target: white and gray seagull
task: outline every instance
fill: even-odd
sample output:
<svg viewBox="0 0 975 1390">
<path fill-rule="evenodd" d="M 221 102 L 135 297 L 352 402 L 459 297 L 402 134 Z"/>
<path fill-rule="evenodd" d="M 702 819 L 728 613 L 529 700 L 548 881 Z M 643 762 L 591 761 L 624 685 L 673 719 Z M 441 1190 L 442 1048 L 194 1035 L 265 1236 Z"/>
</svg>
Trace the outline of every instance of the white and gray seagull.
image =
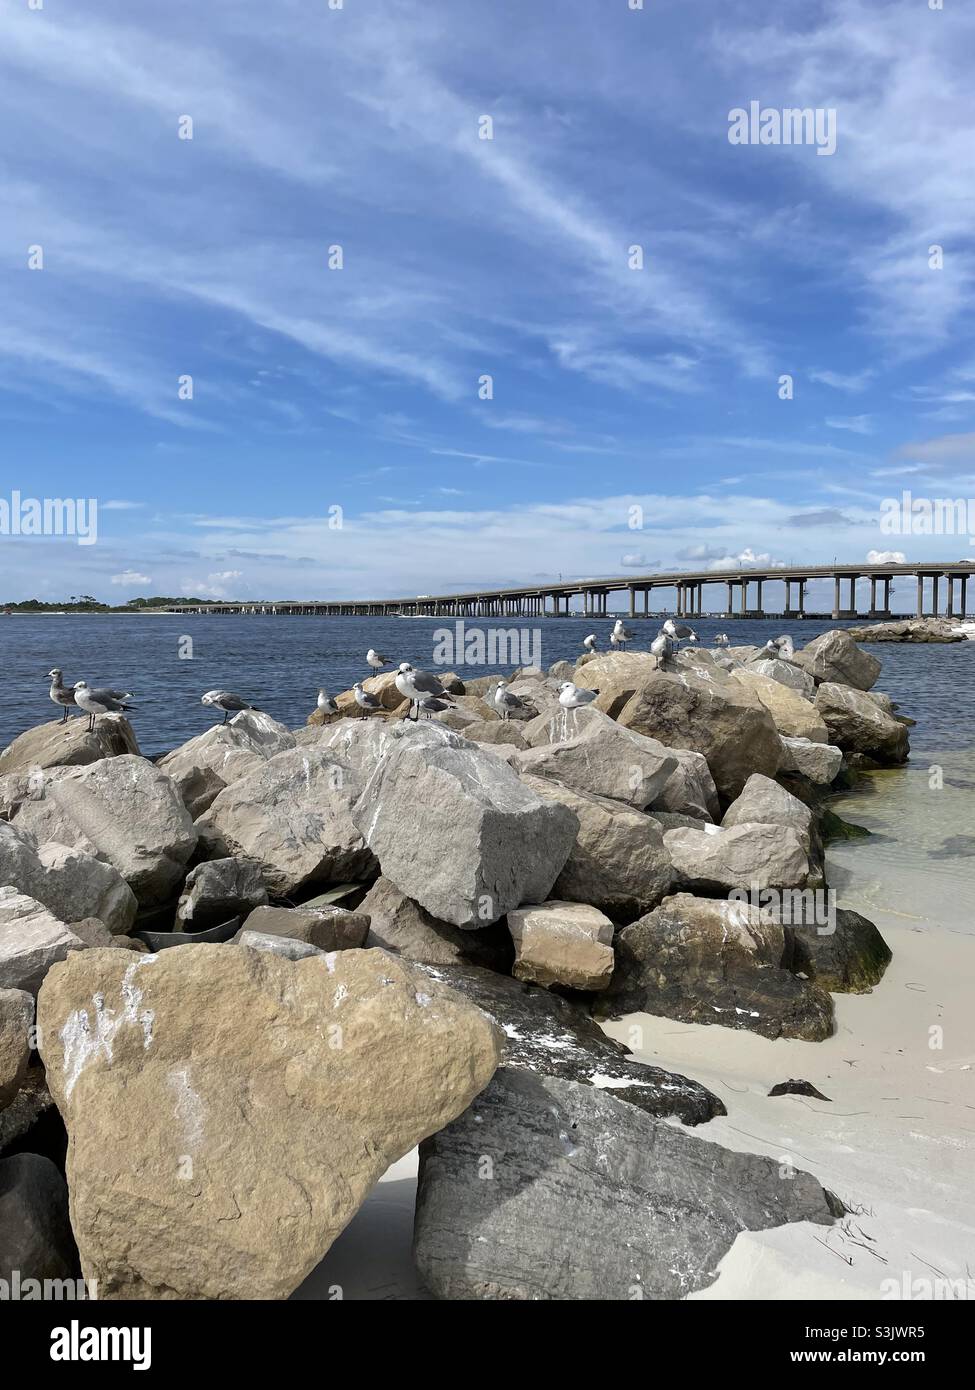
<svg viewBox="0 0 975 1390">
<path fill-rule="evenodd" d="M 89 715 L 88 732 L 93 731 L 96 715 L 111 712 L 121 712 L 130 710 L 135 707 L 124 702 L 131 697 L 131 693 L 102 688 L 91 689 L 86 681 L 82 680 L 75 683 L 74 688 L 76 705 Z"/>
<path fill-rule="evenodd" d="M 419 709 L 422 710 L 427 719 L 432 719 L 434 714 L 454 707 L 443 699 L 432 697 L 427 697 L 420 702 Z"/>
<path fill-rule="evenodd" d="M 685 639 L 695 643 L 698 639 L 697 635 L 689 625 L 682 623 L 675 623 L 673 619 L 668 618 L 663 624 L 662 631 L 668 636 L 679 641 Z"/>
<path fill-rule="evenodd" d="M 503 721 L 509 720 L 511 714 L 520 710 L 524 711 L 528 708 L 520 698 L 508 690 L 503 680 L 498 680 L 488 698 Z"/>
<path fill-rule="evenodd" d="M 206 692 L 201 698 L 201 703 L 205 706 L 215 708 L 224 711 L 224 719 L 221 723 L 226 723 L 230 714 L 248 710 L 257 710 L 254 706 L 239 696 L 228 691 L 217 689 Z"/>
<path fill-rule="evenodd" d="M 429 697 L 444 699 L 450 704 L 450 696 L 437 677 L 431 673 L 415 669 L 411 664 L 404 662 L 399 665 L 395 678 L 395 685 L 400 694 L 411 702 L 411 707 L 417 710 L 414 718 L 419 719 L 419 706 Z"/>
<path fill-rule="evenodd" d="M 330 696 L 325 688 L 319 688 L 316 705 L 318 710 L 325 714 L 333 714 L 338 713 L 338 707 L 334 698 Z"/>
<path fill-rule="evenodd" d="M 62 671 L 58 668 L 54 668 L 48 674 L 51 680 L 50 693 L 50 698 L 53 702 L 64 710 L 61 722 L 66 722 L 70 716 L 70 709 L 76 706 L 76 700 L 74 690 L 64 686 L 62 679 Z"/>
<path fill-rule="evenodd" d="M 566 681 L 559 684 L 559 703 L 562 708 L 567 710 L 580 708 L 594 701 L 599 694 L 598 690 L 579 687 L 572 682 Z"/>
<path fill-rule="evenodd" d="M 670 636 L 665 630 L 661 630 L 650 645 L 650 652 L 657 658 L 658 666 L 663 667 L 668 665 L 678 649 L 679 645 L 676 639 Z"/>
<path fill-rule="evenodd" d="M 595 651 L 597 644 L 597 638 L 596 634 L 590 634 L 584 638 L 582 644 L 586 651 L 591 652 Z"/>
<path fill-rule="evenodd" d="M 618 646 L 620 649 L 625 650 L 627 642 L 633 638 L 633 633 L 627 629 L 621 619 L 617 619 L 613 629 L 610 635 L 610 641 L 614 648 Z"/>
<path fill-rule="evenodd" d="M 356 682 L 352 688 L 355 701 L 360 708 L 367 712 L 383 709 L 382 701 L 375 695 L 365 691 L 361 682 Z"/>
<path fill-rule="evenodd" d="M 366 657 L 367 664 L 375 671 L 381 670 L 384 666 L 393 664 L 392 660 L 370 648 L 367 652 Z"/>
<path fill-rule="evenodd" d="M 721 648 L 725 648 L 730 646 L 730 639 L 727 633 L 717 633 L 714 638 L 714 646 Z"/>
</svg>

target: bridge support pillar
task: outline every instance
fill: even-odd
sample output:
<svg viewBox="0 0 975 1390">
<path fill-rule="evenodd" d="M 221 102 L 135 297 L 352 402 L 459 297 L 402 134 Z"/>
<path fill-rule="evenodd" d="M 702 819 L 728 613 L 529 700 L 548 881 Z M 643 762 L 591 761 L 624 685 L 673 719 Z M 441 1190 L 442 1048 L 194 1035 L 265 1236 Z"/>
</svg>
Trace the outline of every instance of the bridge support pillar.
<svg viewBox="0 0 975 1390">
<path fill-rule="evenodd" d="M 917 579 L 916 617 L 921 618 L 923 614 L 924 582 L 924 576 L 919 573 Z"/>
</svg>

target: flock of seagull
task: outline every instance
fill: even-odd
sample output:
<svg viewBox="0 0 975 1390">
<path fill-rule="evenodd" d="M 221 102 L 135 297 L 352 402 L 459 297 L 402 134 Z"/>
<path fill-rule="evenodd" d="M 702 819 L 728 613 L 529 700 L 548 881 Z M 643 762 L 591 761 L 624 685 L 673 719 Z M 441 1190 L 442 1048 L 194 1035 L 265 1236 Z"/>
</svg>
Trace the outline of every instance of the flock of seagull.
<svg viewBox="0 0 975 1390">
<path fill-rule="evenodd" d="M 61 723 L 66 722 L 75 706 L 89 716 L 88 731 L 92 731 L 98 714 L 130 711 L 137 707 L 127 703 L 133 693 L 109 688 L 91 688 L 84 679 L 65 687 L 59 667 L 50 671 L 50 699 L 64 711 Z M 421 713 L 428 718 L 454 705 L 454 699 L 436 675 L 403 662 L 398 665 L 393 682 L 398 692 L 411 703 L 407 718 L 420 719 Z M 699 641 L 692 627 L 668 618 L 648 648 L 662 668 L 667 666 L 684 641 Z M 507 680 L 500 678 L 488 689 L 485 699 L 505 721 L 513 714 L 530 712 L 526 702 L 508 688 Z M 225 724 L 232 713 L 259 709 L 240 696 L 226 690 L 214 689 L 203 694 L 201 704 L 223 711 Z M 600 692 L 564 680 L 558 687 L 559 705 L 568 711 L 594 702 Z M 365 690 L 361 681 L 355 683 L 351 689 L 357 706 L 367 713 L 385 708 L 380 697 Z M 765 656 L 791 658 L 795 650 L 790 636 L 769 640 L 763 649 Z M 634 634 L 627 629 L 622 619 L 617 619 L 609 637 L 610 649 L 625 651 Z M 393 660 L 369 648 L 365 661 L 375 674 L 394 664 Z M 323 714 L 337 714 L 340 708 L 324 687 L 318 690 L 317 707 Z M 584 637 L 582 645 L 586 652 L 595 653 L 599 647 L 596 633 Z M 714 639 L 715 647 L 730 647 L 728 634 L 718 633 Z"/>
</svg>

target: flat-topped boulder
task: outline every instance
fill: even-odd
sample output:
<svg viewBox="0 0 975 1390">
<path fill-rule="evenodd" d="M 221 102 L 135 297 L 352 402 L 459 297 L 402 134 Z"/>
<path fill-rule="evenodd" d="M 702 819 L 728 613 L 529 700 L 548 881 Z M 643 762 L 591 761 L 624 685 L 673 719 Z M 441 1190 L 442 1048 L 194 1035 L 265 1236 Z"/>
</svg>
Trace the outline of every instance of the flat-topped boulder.
<svg viewBox="0 0 975 1390">
<path fill-rule="evenodd" d="M 196 819 L 206 811 L 222 788 L 258 769 L 261 763 L 278 753 L 296 747 L 296 738 L 288 728 L 263 712 L 245 709 L 225 724 L 216 724 L 163 757 L 157 764 L 175 783 L 192 817 Z"/>
<path fill-rule="evenodd" d="M 526 775 L 523 780 L 538 796 L 561 805 L 574 815 L 578 823 L 577 836 L 550 893 L 559 900 L 583 903 L 597 908 L 615 921 L 629 921 L 654 907 L 671 888 L 674 870 L 659 824 L 650 815 L 639 812 L 621 802 L 579 791 L 552 780 Z"/>
<path fill-rule="evenodd" d="M 88 732 L 88 718 L 72 717 L 66 723 L 57 720 L 34 727 L 20 735 L 0 753 L 0 776 L 16 772 L 67 766 L 79 766 L 123 754 L 138 754 L 139 750 L 133 730 L 127 719 L 122 714 L 107 714 L 97 718 L 94 730 Z"/>
<path fill-rule="evenodd" d="M 786 1037 L 817 1041 L 829 1036 L 833 1027 L 833 1004 L 825 989 L 803 980 L 782 966 L 787 953 L 786 931 L 773 913 L 746 902 L 697 897 L 683 891 L 666 898 L 655 910 L 623 929 L 616 941 L 616 965 L 610 987 L 598 997 L 596 1008 L 603 1018 L 641 1011 L 690 1023 L 713 1024 L 756 1032 L 768 1038 Z"/>
<path fill-rule="evenodd" d="M 644 809 L 662 795 L 669 779 L 678 766 L 677 758 L 657 740 L 623 727 L 601 711 L 592 707 L 570 712 L 573 718 L 573 734 L 560 740 L 538 744 L 512 758 L 511 766 L 518 772 L 557 780 L 570 787 L 623 802 L 639 810 Z"/>
<path fill-rule="evenodd" d="M 878 765 L 896 765 L 906 761 L 909 751 L 909 735 L 905 725 L 884 711 L 870 695 L 849 685 L 824 682 L 817 691 L 816 706 L 826 725 L 831 742 L 848 754 Z"/>
<path fill-rule="evenodd" d="M 128 962 L 120 951 L 96 950 L 75 955 L 49 975 L 39 1001 L 41 1048 L 50 1086 L 69 1133 L 67 1168 L 73 1226 L 85 1278 L 97 1278 L 100 1299 L 284 1299 L 315 1267 L 389 1165 L 462 1112 L 491 1078 L 501 1054 L 501 1033 L 483 1013 L 454 992 L 381 951 L 345 950 L 292 962 L 271 951 L 232 946 L 193 945 Z"/>
<path fill-rule="evenodd" d="M 263 762 L 253 773 L 223 789 L 197 824 L 213 857 L 244 856 L 257 862 L 266 888 L 273 894 L 286 897 L 309 885 L 369 880 L 376 873 L 377 863 L 352 818 L 352 808 L 361 787 L 359 776 L 324 741 L 284 751 Z"/>
<path fill-rule="evenodd" d="M 619 1093 L 503 1067 L 462 1117 L 421 1145 L 414 1251 L 421 1280 L 435 1297 L 451 1300 L 591 1301 L 678 1300 L 710 1285 L 740 1232 L 808 1221 L 827 1228 L 845 1209 L 810 1173 L 792 1170 L 784 1182 L 779 1159 L 733 1151 L 646 1114 L 619 1098 Z M 485 1181 L 485 1156 L 494 1162 Z"/>
<path fill-rule="evenodd" d="M 383 874 L 437 919 L 472 930 L 495 921 L 523 903 L 546 899 L 574 844 L 579 822 L 569 810 L 540 798 L 502 760 L 449 730 L 433 724 L 422 743 L 407 733 L 390 740 L 387 753 L 368 780 L 352 811 L 353 822 L 378 860 Z"/>
<path fill-rule="evenodd" d="M 507 915 L 507 924 L 515 949 L 515 959 L 512 972 L 515 978 L 548 987 L 554 985 L 585 991 L 597 991 L 608 986 L 613 970 L 613 923 L 606 915 L 587 904 L 551 900 L 546 903 L 517 909 Z"/>
<path fill-rule="evenodd" d="M 258 933 L 264 936 L 277 936 L 310 944 L 320 950 L 329 951 L 359 948 L 365 946 L 370 924 L 368 913 L 348 910 L 334 905 L 288 908 L 265 905 L 257 907 L 249 913 L 234 940 L 239 941 L 243 933 Z"/>
<path fill-rule="evenodd" d="M 847 630 L 835 629 L 819 635 L 793 656 L 793 661 L 809 673 L 818 683 L 827 682 L 844 685 L 863 691 L 871 690 L 881 672 L 881 662 L 871 654 L 862 651 Z"/>
</svg>

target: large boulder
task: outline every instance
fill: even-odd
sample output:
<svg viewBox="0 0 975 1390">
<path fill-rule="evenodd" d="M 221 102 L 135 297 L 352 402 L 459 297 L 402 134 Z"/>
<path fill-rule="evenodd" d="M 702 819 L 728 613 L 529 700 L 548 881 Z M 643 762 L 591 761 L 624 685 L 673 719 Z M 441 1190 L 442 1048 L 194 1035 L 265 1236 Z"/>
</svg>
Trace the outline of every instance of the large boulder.
<svg viewBox="0 0 975 1390">
<path fill-rule="evenodd" d="M 735 670 L 732 674 L 734 679 L 754 692 L 768 711 L 780 735 L 805 738 L 815 742 L 826 743 L 828 738 L 826 726 L 811 699 L 775 679 L 760 673 L 753 668 Z M 811 695 L 815 695 L 815 686 L 810 678 Z"/>
<path fill-rule="evenodd" d="M 741 675 L 753 675 L 772 680 L 776 683 L 786 687 L 810 701 L 815 697 L 816 681 L 807 671 L 790 660 L 777 657 L 760 657 L 743 667 L 733 667 L 734 673 L 739 679 Z"/>
<path fill-rule="evenodd" d="M 829 743 L 824 744 L 805 739 L 782 736 L 783 756 L 780 773 L 799 775 L 818 786 L 829 786 L 835 779 L 844 763 L 842 750 Z"/>
<path fill-rule="evenodd" d="M 521 908 L 508 914 L 507 922 L 515 950 L 515 959 L 512 972 L 515 978 L 547 987 L 555 985 L 586 991 L 602 990 L 608 985 L 613 971 L 613 923 L 603 913 L 588 905 L 569 902 L 549 901 L 543 904 Z"/>
<path fill-rule="evenodd" d="M 38 769 L 83 765 L 123 754 L 138 755 L 139 750 L 132 727 L 124 716 L 108 714 L 97 718 L 93 731 L 89 732 L 87 718 L 72 717 L 65 723 L 54 721 L 29 729 L 18 737 L 0 753 L 0 776 L 23 771 L 28 773 Z"/>
<path fill-rule="evenodd" d="M 871 690 L 883 666 L 878 658 L 861 650 L 847 631 L 838 629 L 821 634 L 796 653 L 793 659 L 819 683 L 825 682 L 847 686 L 863 691 Z"/>
<path fill-rule="evenodd" d="M 424 1284 L 437 1298 L 453 1300 L 677 1300 L 714 1283 L 720 1263 L 741 1231 L 767 1229 L 798 1220 L 829 1225 L 844 1209 L 809 1173 L 791 1170 L 785 1181 L 778 1159 L 733 1152 L 645 1114 L 610 1093 L 554 1077 L 536 1076 L 504 1068 L 465 1114 L 422 1146 L 413 1252 Z"/>
<path fill-rule="evenodd" d="M 578 827 L 576 817 L 561 805 L 551 805 L 528 788 L 503 761 L 448 730 L 433 725 L 440 740 L 420 747 L 410 735 L 391 739 L 387 755 L 372 774 L 354 808 L 353 821 L 381 865 L 382 873 L 435 917 L 464 929 L 475 929 L 495 921 L 524 902 L 540 902 L 547 897 L 572 848 Z"/>
<path fill-rule="evenodd" d="M 389 1165 L 464 1110 L 492 1076 L 500 1056 L 500 1034 L 486 1016 L 449 990 L 382 952 L 349 950 L 291 962 L 271 952 L 228 946 L 193 945 L 127 962 L 118 951 L 91 951 L 72 957 L 49 976 L 39 1001 L 41 1048 L 52 1092 L 70 1133 L 67 1166 L 72 1221 L 85 1277 L 98 1279 L 101 1299 L 277 1299 L 287 1297 L 322 1257 Z"/>
<path fill-rule="evenodd" d="M 0 885 L 11 886 L 44 905 L 56 917 L 66 924 L 96 916 L 113 932 L 126 933 L 134 922 L 138 906 L 134 893 L 112 864 L 103 862 L 82 850 L 51 842 L 39 846 L 17 826 L 0 823 Z"/>
<path fill-rule="evenodd" d="M 830 1035 L 833 1025 L 833 1005 L 826 991 L 801 979 L 782 966 L 789 946 L 785 931 L 773 913 L 744 902 L 695 897 L 685 892 L 669 897 L 651 913 L 626 927 L 616 940 L 616 966 L 610 987 L 598 999 L 600 1015 L 617 1017 L 637 1010 L 690 1023 L 713 1024 L 755 1032 L 769 1038 L 785 1037 L 817 1042 Z"/>
<path fill-rule="evenodd" d="M 43 1281 L 73 1279 L 77 1272 L 77 1254 L 68 1219 L 68 1193 L 62 1173 L 49 1158 L 35 1153 L 23 1152 L 0 1159 L 0 1277 L 9 1291 L 12 1281 L 20 1285 L 19 1298 L 42 1298 Z M 27 1280 L 38 1281 L 39 1288 L 26 1289 Z"/>
<path fill-rule="evenodd" d="M 792 944 L 791 969 L 802 974 L 825 990 L 835 993 L 868 993 L 881 979 L 892 957 L 891 951 L 875 924 L 853 910 L 835 908 L 830 922 L 792 927 Z"/>
<path fill-rule="evenodd" d="M 879 765 L 896 765 L 906 761 L 909 751 L 908 729 L 900 722 L 886 713 L 865 693 L 848 685 L 824 682 L 817 691 L 816 706 L 828 729 L 830 742 L 845 752 Z"/>
<path fill-rule="evenodd" d="M 37 901 L 8 886 L 0 887 L 0 989 L 21 990 L 35 996 L 50 967 L 65 958 L 71 950 L 85 950 L 85 943 Z"/>
<path fill-rule="evenodd" d="M 727 809 L 721 823 L 722 827 L 727 829 L 746 824 L 777 825 L 793 829 L 808 852 L 811 845 L 814 830 L 812 813 L 809 807 L 772 779 L 756 773 L 749 778 L 739 796 Z"/>
<path fill-rule="evenodd" d="M 423 964 L 417 969 L 464 995 L 498 1024 L 504 1032 L 503 1066 L 558 1077 L 597 1087 L 612 1089 L 621 1099 L 653 1115 L 675 1118 L 688 1125 L 698 1125 L 727 1112 L 722 1102 L 698 1082 L 657 1067 L 632 1060 L 629 1047 L 607 1036 L 584 1009 L 552 992 L 476 966 L 438 966 Z"/>
<path fill-rule="evenodd" d="M 690 669 L 674 674 L 658 671 L 629 698 L 617 716 L 623 726 L 657 739 L 669 748 L 690 748 L 705 755 L 719 793 L 727 801 L 737 796 L 748 777 L 755 770 L 774 777 L 781 759 L 781 743 L 771 715 L 755 693 L 719 670 L 706 674 Z"/>
<path fill-rule="evenodd" d="M 307 717 L 308 726 L 330 726 L 344 719 L 351 719 L 364 722 L 371 718 L 387 719 L 392 713 L 400 716 L 408 711 L 408 703 L 395 686 L 396 670 L 366 678 L 362 683 L 364 691 L 379 698 L 381 710 L 376 717 L 359 706 L 351 689 L 342 692 L 335 696 L 336 713 L 328 713 L 317 708 Z"/>
<path fill-rule="evenodd" d="M 558 803 L 573 813 L 579 826 L 575 842 L 553 886 L 551 895 L 560 900 L 583 903 L 597 908 L 615 921 L 629 921 L 654 907 L 671 888 L 674 872 L 660 827 L 653 818 L 616 801 L 574 790 L 547 779 L 525 776 L 525 783 L 542 798 Z"/>
<path fill-rule="evenodd" d="M 474 932 L 466 931 L 435 918 L 388 879 L 380 877 L 363 900 L 360 911 L 371 919 L 366 946 L 387 950 L 411 960 L 437 965 L 465 964 L 507 970 L 512 963 L 513 951 L 510 935 L 501 922 Z"/>
<path fill-rule="evenodd" d="M 258 862 L 266 889 L 277 896 L 289 896 L 306 885 L 368 880 L 376 873 L 376 862 L 353 821 L 351 810 L 361 785 L 357 774 L 332 751 L 324 738 L 320 743 L 276 754 L 249 775 L 223 789 L 197 824 L 213 857 L 246 856 Z"/>
<path fill-rule="evenodd" d="M 14 823 L 46 839 L 93 853 L 113 866 L 131 888 L 141 908 L 159 905 L 170 899 L 182 881 L 187 863 L 196 846 L 197 834 L 173 781 L 146 759 L 124 753 L 63 773 L 48 783 L 44 801 L 26 804 Z M 41 823 L 27 817 L 35 811 L 47 815 Z"/>
<path fill-rule="evenodd" d="M 329 951 L 358 948 L 365 944 L 370 925 L 369 916 L 363 912 L 353 912 L 334 905 L 328 906 L 288 908 L 267 906 L 256 907 L 247 917 L 235 940 L 239 940 L 244 931 L 270 937 L 279 937 L 307 943 L 320 950 Z"/>
<path fill-rule="evenodd" d="M 0 988 L 0 1110 L 4 1109 L 16 1095 L 26 1074 L 33 1045 L 32 1036 L 35 1009 L 33 995 L 18 988 Z"/>
<path fill-rule="evenodd" d="M 510 764 L 518 772 L 554 779 L 576 789 L 621 801 L 641 811 L 662 795 L 670 777 L 678 767 L 677 758 L 656 740 L 624 728 L 600 711 L 590 707 L 571 712 L 575 731 L 570 737 L 533 747 L 517 755 Z"/>
<path fill-rule="evenodd" d="M 287 727 L 260 711 L 244 710 L 225 724 L 216 724 L 163 757 L 157 764 L 174 781 L 187 808 L 194 820 L 203 814 L 223 788 L 255 771 L 268 758 L 297 746 L 295 736 Z"/>
<path fill-rule="evenodd" d="M 252 859 L 229 857 L 201 863 L 191 870 L 185 881 L 184 888 L 177 905 L 176 920 L 186 931 L 202 931 L 267 904 L 268 895 L 262 879 L 260 865 Z"/>
<path fill-rule="evenodd" d="M 510 745 L 517 750 L 527 749 L 528 745 L 523 735 L 522 727 L 508 720 L 502 721 L 496 717 L 492 720 L 485 719 L 469 723 L 464 730 L 464 736 L 470 740 L 478 743 L 492 746 L 501 745 Z"/>
<path fill-rule="evenodd" d="M 808 882 L 810 869 L 807 847 L 795 830 L 775 824 L 738 823 L 727 829 L 707 825 L 703 830 L 680 828 L 664 832 L 664 844 L 673 864 L 675 874 L 682 887 L 705 893 L 724 893 L 732 889 L 758 890 L 802 887 Z"/>
<path fill-rule="evenodd" d="M 661 811 L 690 816 L 709 822 L 720 815 L 720 804 L 717 790 L 706 759 L 703 754 L 687 749 L 670 748 L 668 752 L 677 759 L 677 766 L 658 795 L 648 808 L 655 813 Z"/>
</svg>

